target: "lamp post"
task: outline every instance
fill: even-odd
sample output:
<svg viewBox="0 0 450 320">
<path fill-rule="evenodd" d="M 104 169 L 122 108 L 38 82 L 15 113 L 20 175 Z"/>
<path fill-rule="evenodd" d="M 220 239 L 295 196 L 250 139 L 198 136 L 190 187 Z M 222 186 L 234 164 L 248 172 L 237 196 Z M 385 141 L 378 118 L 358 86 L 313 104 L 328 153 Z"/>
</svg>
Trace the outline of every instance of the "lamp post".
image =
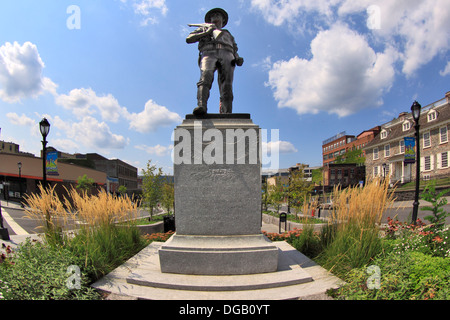
<svg viewBox="0 0 450 320">
<path fill-rule="evenodd" d="M 22 192 L 21 174 L 22 163 L 20 162 L 18 162 L 17 165 L 18 165 L 19 173 L 19 198 L 21 198 Z"/>
<path fill-rule="evenodd" d="M 47 119 L 43 118 L 39 124 L 40 128 L 40 131 L 43 138 L 42 142 L 43 148 L 42 152 L 43 164 L 43 187 L 45 188 L 47 183 L 46 174 L 46 148 L 47 142 L 46 138 L 48 134 L 50 129 L 50 125 Z"/>
<path fill-rule="evenodd" d="M 22 163 L 20 162 L 18 162 L 19 176 L 19 186 L 20 198 L 19 196 L 20 200 L 21 200 L 22 200 L 22 185 L 21 176 Z M 21 202 L 22 209 L 24 206 L 22 202 L 22 201 Z"/>
<path fill-rule="evenodd" d="M 420 173 L 420 150 L 419 139 L 420 141 L 419 134 L 419 121 L 421 109 L 421 105 L 415 100 L 411 107 L 413 118 L 415 122 L 415 128 L 416 150 L 416 171 L 415 192 L 415 196 L 413 206 L 412 222 L 415 226 L 417 223 L 417 219 L 419 203 L 418 199 L 419 195 Z"/>
</svg>

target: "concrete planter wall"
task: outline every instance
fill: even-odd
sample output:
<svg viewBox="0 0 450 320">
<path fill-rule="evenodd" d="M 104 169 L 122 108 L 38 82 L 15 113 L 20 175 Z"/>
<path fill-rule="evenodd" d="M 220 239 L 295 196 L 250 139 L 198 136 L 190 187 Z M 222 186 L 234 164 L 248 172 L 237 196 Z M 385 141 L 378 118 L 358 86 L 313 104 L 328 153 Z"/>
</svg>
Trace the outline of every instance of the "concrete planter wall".
<svg viewBox="0 0 450 320">
<path fill-rule="evenodd" d="M 267 214 L 263 214 L 263 218 L 262 218 L 265 223 L 276 225 L 278 228 L 279 224 L 279 218 Z M 290 231 L 296 229 L 304 229 L 306 225 L 307 224 L 296 223 L 291 221 L 287 221 L 286 224 L 287 231 Z M 328 224 L 326 218 L 318 218 L 323 220 L 325 222 L 323 223 L 317 224 L 313 224 L 314 228 L 314 231 L 319 231 L 325 226 Z M 285 225 L 284 221 L 283 223 L 282 221 L 281 228 L 284 229 Z"/>
<path fill-rule="evenodd" d="M 163 233 L 164 231 L 164 222 L 162 221 L 152 224 L 144 225 L 139 225 L 137 226 L 140 231 L 141 234 L 143 235 L 148 234 L 159 233 Z"/>
<path fill-rule="evenodd" d="M 144 225 L 138 225 L 137 227 L 139 230 L 141 235 L 151 234 L 156 233 L 163 233 L 164 231 L 164 222 L 162 221 L 152 224 Z"/>
</svg>

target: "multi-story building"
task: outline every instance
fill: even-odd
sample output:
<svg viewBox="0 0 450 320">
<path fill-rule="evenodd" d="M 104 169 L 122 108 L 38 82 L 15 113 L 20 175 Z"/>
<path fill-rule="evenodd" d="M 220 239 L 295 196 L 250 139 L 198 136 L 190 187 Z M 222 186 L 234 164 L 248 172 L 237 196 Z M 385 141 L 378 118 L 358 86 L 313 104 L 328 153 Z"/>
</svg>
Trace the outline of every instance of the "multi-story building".
<svg viewBox="0 0 450 320">
<path fill-rule="evenodd" d="M 405 183 L 415 179 L 415 163 L 405 163 L 405 137 L 415 138 L 414 120 L 410 112 L 401 112 L 398 118 L 382 125 L 380 133 L 370 142 L 363 149 L 366 155 L 366 160 L 365 164 L 367 177 L 381 176 L 390 176 L 392 183 L 396 182 Z M 446 92 L 445 98 L 426 106 L 422 108 L 419 121 L 420 129 L 420 169 L 421 179 L 433 179 L 450 175 L 449 156 L 450 148 L 448 131 L 450 130 L 450 92 Z"/>
<path fill-rule="evenodd" d="M 117 159 L 108 159 L 98 154 L 94 153 L 86 153 L 86 159 L 95 163 L 95 169 L 106 173 L 108 177 L 118 179 L 118 186 L 125 186 L 129 190 L 138 190 L 138 175 L 137 168 L 121 160 Z"/>
<path fill-rule="evenodd" d="M 337 157 L 344 154 L 348 149 L 350 144 L 355 140 L 355 136 L 351 135 L 347 135 L 345 131 L 344 131 L 328 139 L 324 140 L 322 144 L 323 162 L 323 166 L 329 163 L 333 163 Z"/>
<path fill-rule="evenodd" d="M 0 153 L 0 198 L 6 199 L 15 198 L 20 201 L 22 194 L 31 194 L 39 191 L 38 185 L 43 181 L 43 159 L 26 154 Z M 103 187 L 106 182 L 106 173 L 97 170 L 76 165 L 69 163 L 55 162 L 54 170 L 51 175 L 47 170 L 46 179 L 48 184 L 54 186 L 57 194 L 62 195 L 66 194 L 65 188 L 75 187 L 79 178 L 85 174 L 90 178 L 94 180 L 94 188 L 90 191 L 94 191 L 99 187 Z"/>
<path fill-rule="evenodd" d="M 137 168 L 119 159 L 108 159 L 96 153 L 80 154 L 79 153 L 73 154 L 61 152 L 52 147 L 47 147 L 47 153 L 52 152 L 56 153 L 58 161 L 61 163 L 75 164 L 83 167 L 90 168 L 101 171 L 107 174 L 106 185 L 107 192 L 118 192 L 119 186 L 124 186 L 131 192 L 136 191 L 138 188 Z"/>
<path fill-rule="evenodd" d="M 29 153 L 20 151 L 20 146 L 17 144 L 12 142 L 8 142 L 0 140 L 0 153 L 9 154 L 14 154 L 18 155 L 34 157 L 34 154 Z"/>
<path fill-rule="evenodd" d="M 324 190 L 331 191 L 334 186 L 338 185 L 342 187 L 353 186 L 365 181 L 365 166 L 360 166 L 354 163 L 346 163 L 338 164 L 330 163 L 323 167 L 323 180 Z"/>
<path fill-rule="evenodd" d="M 364 147 L 371 141 L 379 134 L 381 130 L 381 126 L 377 126 L 375 127 L 364 131 L 359 134 L 356 138 L 356 139 L 349 143 L 347 151 L 354 150 L 362 150 L 362 152 L 361 156 L 365 157 Z"/>
</svg>

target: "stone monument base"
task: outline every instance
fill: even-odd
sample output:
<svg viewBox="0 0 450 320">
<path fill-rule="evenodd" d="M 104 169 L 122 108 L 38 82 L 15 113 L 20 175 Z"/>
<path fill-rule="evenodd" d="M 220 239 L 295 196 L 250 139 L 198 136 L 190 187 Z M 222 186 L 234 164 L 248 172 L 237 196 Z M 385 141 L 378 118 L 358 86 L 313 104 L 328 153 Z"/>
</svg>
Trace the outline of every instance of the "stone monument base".
<svg viewBox="0 0 450 320">
<path fill-rule="evenodd" d="M 161 266 L 161 272 L 168 273 L 199 275 L 241 275 L 274 272 L 277 270 L 278 258 L 278 250 L 276 246 L 262 234 L 252 235 L 216 236 L 179 235 L 174 234 L 167 242 L 163 244 L 159 250 L 159 255 Z"/>
</svg>

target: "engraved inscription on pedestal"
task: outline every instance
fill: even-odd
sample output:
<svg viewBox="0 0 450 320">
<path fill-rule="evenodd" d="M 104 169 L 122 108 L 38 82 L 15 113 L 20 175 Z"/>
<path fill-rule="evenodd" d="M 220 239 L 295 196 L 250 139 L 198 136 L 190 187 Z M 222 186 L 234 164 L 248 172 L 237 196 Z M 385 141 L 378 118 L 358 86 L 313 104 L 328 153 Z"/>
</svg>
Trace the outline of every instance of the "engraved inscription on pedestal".
<svg viewBox="0 0 450 320">
<path fill-rule="evenodd" d="M 202 120 L 187 119 L 174 130 L 174 165 L 176 233 L 159 250 L 161 272 L 172 273 L 206 275 L 229 275 L 262 273 L 276 271 L 278 262 L 278 250 L 261 232 L 261 165 L 259 149 L 259 127 L 249 119 L 210 118 Z"/>
<path fill-rule="evenodd" d="M 177 233 L 187 235 L 238 235 L 259 234 L 261 226 L 260 201 L 261 191 L 259 149 L 258 143 L 259 127 L 255 125 L 249 120 L 241 120 L 239 125 L 226 119 L 218 119 L 204 123 L 197 121 L 186 121 L 175 130 L 187 130 L 193 139 L 190 151 L 191 158 L 185 157 L 183 161 L 177 165 L 177 152 L 182 151 L 177 148 L 177 141 L 175 141 L 175 157 L 174 162 L 176 222 Z M 210 161 L 209 156 L 220 161 Z M 186 133 L 180 142 L 186 141 Z M 214 134 L 213 149 L 211 138 Z M 223 154 L 218 155 L 223 149 Z M 187 164 L 182 162 L 191 162 Z"/>
</svg>

